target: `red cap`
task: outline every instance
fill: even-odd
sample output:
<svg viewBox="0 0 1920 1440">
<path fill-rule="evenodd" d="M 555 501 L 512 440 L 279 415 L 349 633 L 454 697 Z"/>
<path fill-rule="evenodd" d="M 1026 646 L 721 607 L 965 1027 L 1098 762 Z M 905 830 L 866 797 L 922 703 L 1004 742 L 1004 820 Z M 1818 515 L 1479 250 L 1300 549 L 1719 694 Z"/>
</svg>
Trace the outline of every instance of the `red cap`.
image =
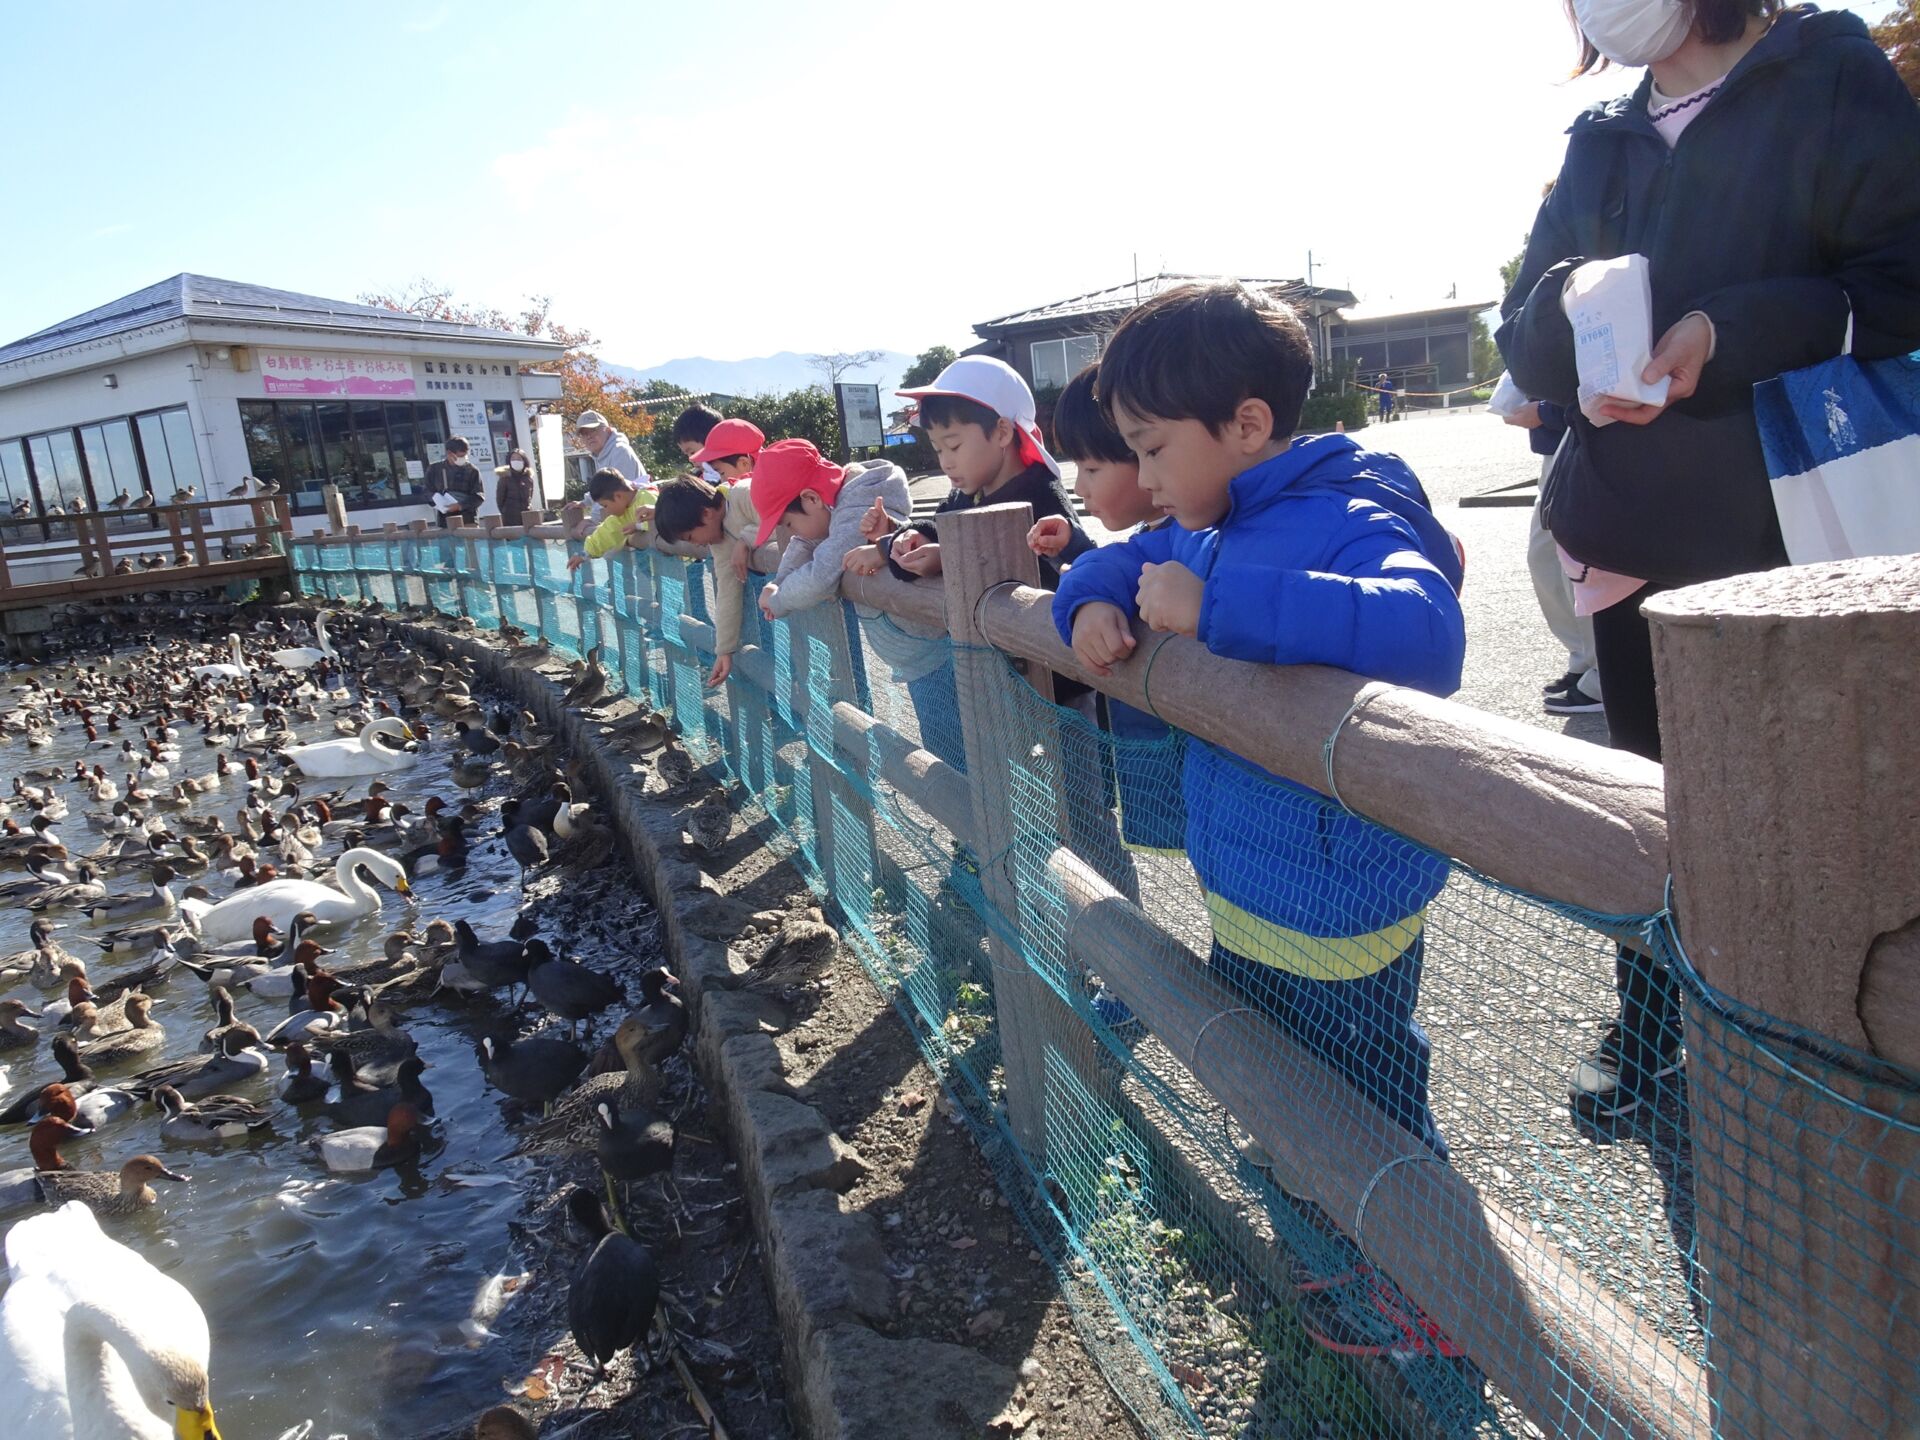
<svg viewBox="0 0 1920 1440">
<path fill-rule="evenodd" d="M 823 458 L 812 442 L 802 439 L 784 439 L 761 450 L 751 480 L 750 497 L 760 521 L 754 547 L 766 545 L 792 503 L 809 488 L 830 504 L 836 497 L 845 477 L 843 468 Z"/>
<path fill-rule="evenodd" d="M 713 427 L 701 449 L 691 457 L 691 462 L 697 464 L 709 464 L 715 460 L 743 455 L 757 455 L 765 444 L 765 435 L 758 427 L 743 419 L 730 418 L 721 420 Z"/>
</svg>

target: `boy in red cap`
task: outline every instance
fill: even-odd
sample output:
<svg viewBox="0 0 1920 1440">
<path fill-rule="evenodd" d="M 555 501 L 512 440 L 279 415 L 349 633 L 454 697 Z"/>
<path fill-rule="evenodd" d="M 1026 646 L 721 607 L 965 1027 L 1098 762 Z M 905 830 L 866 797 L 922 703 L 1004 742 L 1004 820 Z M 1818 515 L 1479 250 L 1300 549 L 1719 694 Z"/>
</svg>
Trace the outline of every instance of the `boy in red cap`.
<svg viewBox="0 0 1920 1440">
<path fill-rule="evenodd" d="M 824 459 L 810 441 L 790 439 L 767 446 L 759 455 L 751 480 L 751 498 L 760 518 L 755 544 L 764 545 L 779 528 L 789 536 L 775 575 L 761 593 L 760 608 L 769 620 L 837 599 L 846 556 L 862 546 L 862 525 L 874 516 L 890 530 L 905 522 L 912 511 L 905 473 L 891 461 L 871 460 L 842 467 Z M 957 767 L 963 766 L 949 646 L 944 635 L 925 637 L 910 634 L 894 622 L 863 625 L 860 638 L 891 669 L 894 679 L 906 686 L 920 720 L 924 746 Z M 877 621 L 876 611 L 855 606 L 862 620 Z M 860 647 L 856 643 L 855 662 L 860 665 Z"/>
<path fill-rule="evenodd" d="M 757 457 L 766 444 L 766 437 L 758 427 L 745 419 L 727 418 L 716 423 L 699 447 L 689 453 L 689 461 L 711 471 L 718 478 L 711 483 L 743 483 L 750 477 Z"/>
</svg>

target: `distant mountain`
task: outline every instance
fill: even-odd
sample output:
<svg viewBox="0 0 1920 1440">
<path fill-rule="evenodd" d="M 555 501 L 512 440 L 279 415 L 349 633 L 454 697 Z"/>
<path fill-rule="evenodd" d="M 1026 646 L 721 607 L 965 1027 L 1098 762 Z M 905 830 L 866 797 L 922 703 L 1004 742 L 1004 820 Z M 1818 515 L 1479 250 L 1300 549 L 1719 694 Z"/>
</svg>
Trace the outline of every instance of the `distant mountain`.
<svg viewBox="0 0 1920 1440">
<path fill-rule="evenodd" d="M 710 392 L 742 396 L 785 393 L 825 381 L 823 376 L 801 353 L 781 352 L 771 356 L 737 360 L 719 360 L 697 357 L 677 359 L 643 369 L 605 363 L 602 368 L 611 375 L 641 386 L 655 378 L 667 380 L 698 394 Z M 885 351 L 879 363 L 846 373 L 842 379 L 880 384 L 884 406 L 915 357 L 899 352 Z"/>
</svg>

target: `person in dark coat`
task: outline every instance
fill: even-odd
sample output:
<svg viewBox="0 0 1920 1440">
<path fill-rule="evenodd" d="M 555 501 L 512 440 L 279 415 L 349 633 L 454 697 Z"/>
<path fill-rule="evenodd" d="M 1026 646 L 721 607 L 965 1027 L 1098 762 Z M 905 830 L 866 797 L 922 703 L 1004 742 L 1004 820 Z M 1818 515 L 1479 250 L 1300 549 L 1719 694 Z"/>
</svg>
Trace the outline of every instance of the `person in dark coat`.
<svg viewBox="0 0 1920 1440">
<path fill-rule="evenodd" d="M 455 436 L 447 441 L 445 458 L 429 466 L 426 476 L 428 497 L 451 495 L 458 503 L 457 508 L 450 510 L 435 506 L 441 528 L 446 529 L 456 522 L 469 525 L 478 515 L 483 503 L 483 486 L 479 471 L 468 461 L 469 445 L 465 439 Z"/>
<path fill-rule="evenodd" d="M 526 512 L 533 507 L 535 496 L 534 480 L 528 455 L 516 446 L 509 451 L 506 464 L 496 468 L 496 504 L 504 527 L 517 527 L 524 524 Z"/>
<path fill-rule="evenodd" d="M 1563 167 L 1536 220 L 1497 338 L 1514 382 L 1525 394 L 1566 407 L 1571 428 L 1543 484 L 1542 511 L 1575 587 L 1576 609 L 1591 616 L 1611 744 L 1657 760 L 1660 744 L 1649 627 L 1639 608 L 1657 590 L 1779 566 L 1786 560 L 1755 419 L 1754 384 L 1840 355 L 1851 331 L 1852 352 L 1864 361 L 1905 354 L 1920 346 L 1920 109 L 1856 15 L 1769 0 L 1697 0 L 1656 13 L 1615 0 L 1579 0 L 1585 70 L 1604 62 L 1650 67 L 1632 94 L 1592 108 L 1573 123 Z M 1569 275 L 1586 260 L 1647 256 L 1656 343 L 1643 381 L 1671 380 L 1664 406 L 1600 400 L 1592 417 L 1579 411 L 1575 340 L 1561 300 Z M 1659 1082 L 1679 1066 L 1677 987 L 1663 966 L 1622 950 L 1616 974 L 1622 1013 L 1572 1077 L 1574 1111 L 1595 1122 L 1616 1120 L 1655 1100 Z"/>
</svg>

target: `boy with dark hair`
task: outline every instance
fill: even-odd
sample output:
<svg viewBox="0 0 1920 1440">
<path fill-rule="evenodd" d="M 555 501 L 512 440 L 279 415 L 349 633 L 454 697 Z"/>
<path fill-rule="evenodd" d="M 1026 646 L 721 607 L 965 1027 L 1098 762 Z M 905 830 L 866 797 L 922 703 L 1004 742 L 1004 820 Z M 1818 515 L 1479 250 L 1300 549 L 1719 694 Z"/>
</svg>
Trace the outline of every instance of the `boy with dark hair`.
<svg viewBox="0 0 1920 1440">
<path fill-rule="evenodd" d="M 1090 515 L 1119 541 L 1172 524 L 1139 485 L 1139 463 L 1095 398 L 1098 363 L 1084 368 L 1060 393 L 1053 416 L 1055 450 L 1076 467 L 1075 489 Z M 1122 841 L 1131 850 L 1176 854 L 1183 852 L 1185 816 L 1178 794 L 1178 756 L 1165 743 L 1172 731 L 1162 720 L 1110 697 L 1099 696 L 1100 724 L 1121 742 L 1114 754 Z M 1042 559 L 1059 555 L 1071 540 L 1072 526 L 1059 516 L 1036 520 L 1027 543 Z"/>
<path fill-rule="evenodd" d="M 1180 286 L 1130 313 L 1113 334 L 1100 364 L 1099 400 L 1140 462 L 1140 483 L 1175 523 L 1081 557 L 1064 576 L 1053 610 L 1059 631 L 1089 668 L 1103 674 L 1134 651 L 1133 615 L 1154 629 L 1193 636 L 1219 655 L 1264 664 L 1325 664 L 1443 696 L 1458 687 L 1464 656 L 1459 560 L 1412 473 L 1397 457 L 1365 452 L 1347 435 L 1293 438 L 1315 367 L 1307 329 L 1286 305 L 1232 282 Z M 1421 971 L 1425 908 L 1447 880 L 1447 861 L 1220 747 L 1194 739 L 1185 754 L 1186 843 L 1214 928 L 1210 967 L 1444 1160 L 1447 1150 L 1428 1101 L 1429 1043 L 1413 1016 Z M 1427 1324 L 1403 1345 L 1449 1347 Z M 1314 1307 L 1328 1321 L 1322 1343 L 1343 1345 L 1331 1307 Z M 1311 1296 L 1328 1296 L 1327 1282 L 1313 1281 Z"/>
<path fill-rule="evenodd" d="M 704 445 L 711 431 L 723 418 L 718 411 L 704 404 L 695 404 L 684 409 L 676 417 L 671 430 L 671 439 L 684 456 L 693 464 L 701 463 L 695 456 Z M 700 474 L 709 484 L 718 484 L 721 478 L 710 466 L 703 466 Z"/>
<path fill-rule="evenodd" d="M 604 468 L 595 472 L 589 481 L 588 495 L 603 510 L 603 519 L 586 536 L 583 543 L 584 553 L 571 557 L 567 564 L 570 573 L 591 559 L 598 559 L 638 541 L 644 543 L 652 507 L 642 497 L 642 489 L 617 469 Z"/>
<path fill-rule="evenodd" d="M 753 545 L 761 525 L 747 483 L 715 486 L 696 476 L 672 478 L 661 486 L 655 501 L 654 525 L 657 538 L 678 553 L 705 553 L 713 560 L 715 663 L 706 680 L 710 689 L 727 679 L 739 645 L 746 579 L 751 569 L 768 574 L 777 562 L 779 553 L 772 546 L 758 552 Z"/>
</svg>

